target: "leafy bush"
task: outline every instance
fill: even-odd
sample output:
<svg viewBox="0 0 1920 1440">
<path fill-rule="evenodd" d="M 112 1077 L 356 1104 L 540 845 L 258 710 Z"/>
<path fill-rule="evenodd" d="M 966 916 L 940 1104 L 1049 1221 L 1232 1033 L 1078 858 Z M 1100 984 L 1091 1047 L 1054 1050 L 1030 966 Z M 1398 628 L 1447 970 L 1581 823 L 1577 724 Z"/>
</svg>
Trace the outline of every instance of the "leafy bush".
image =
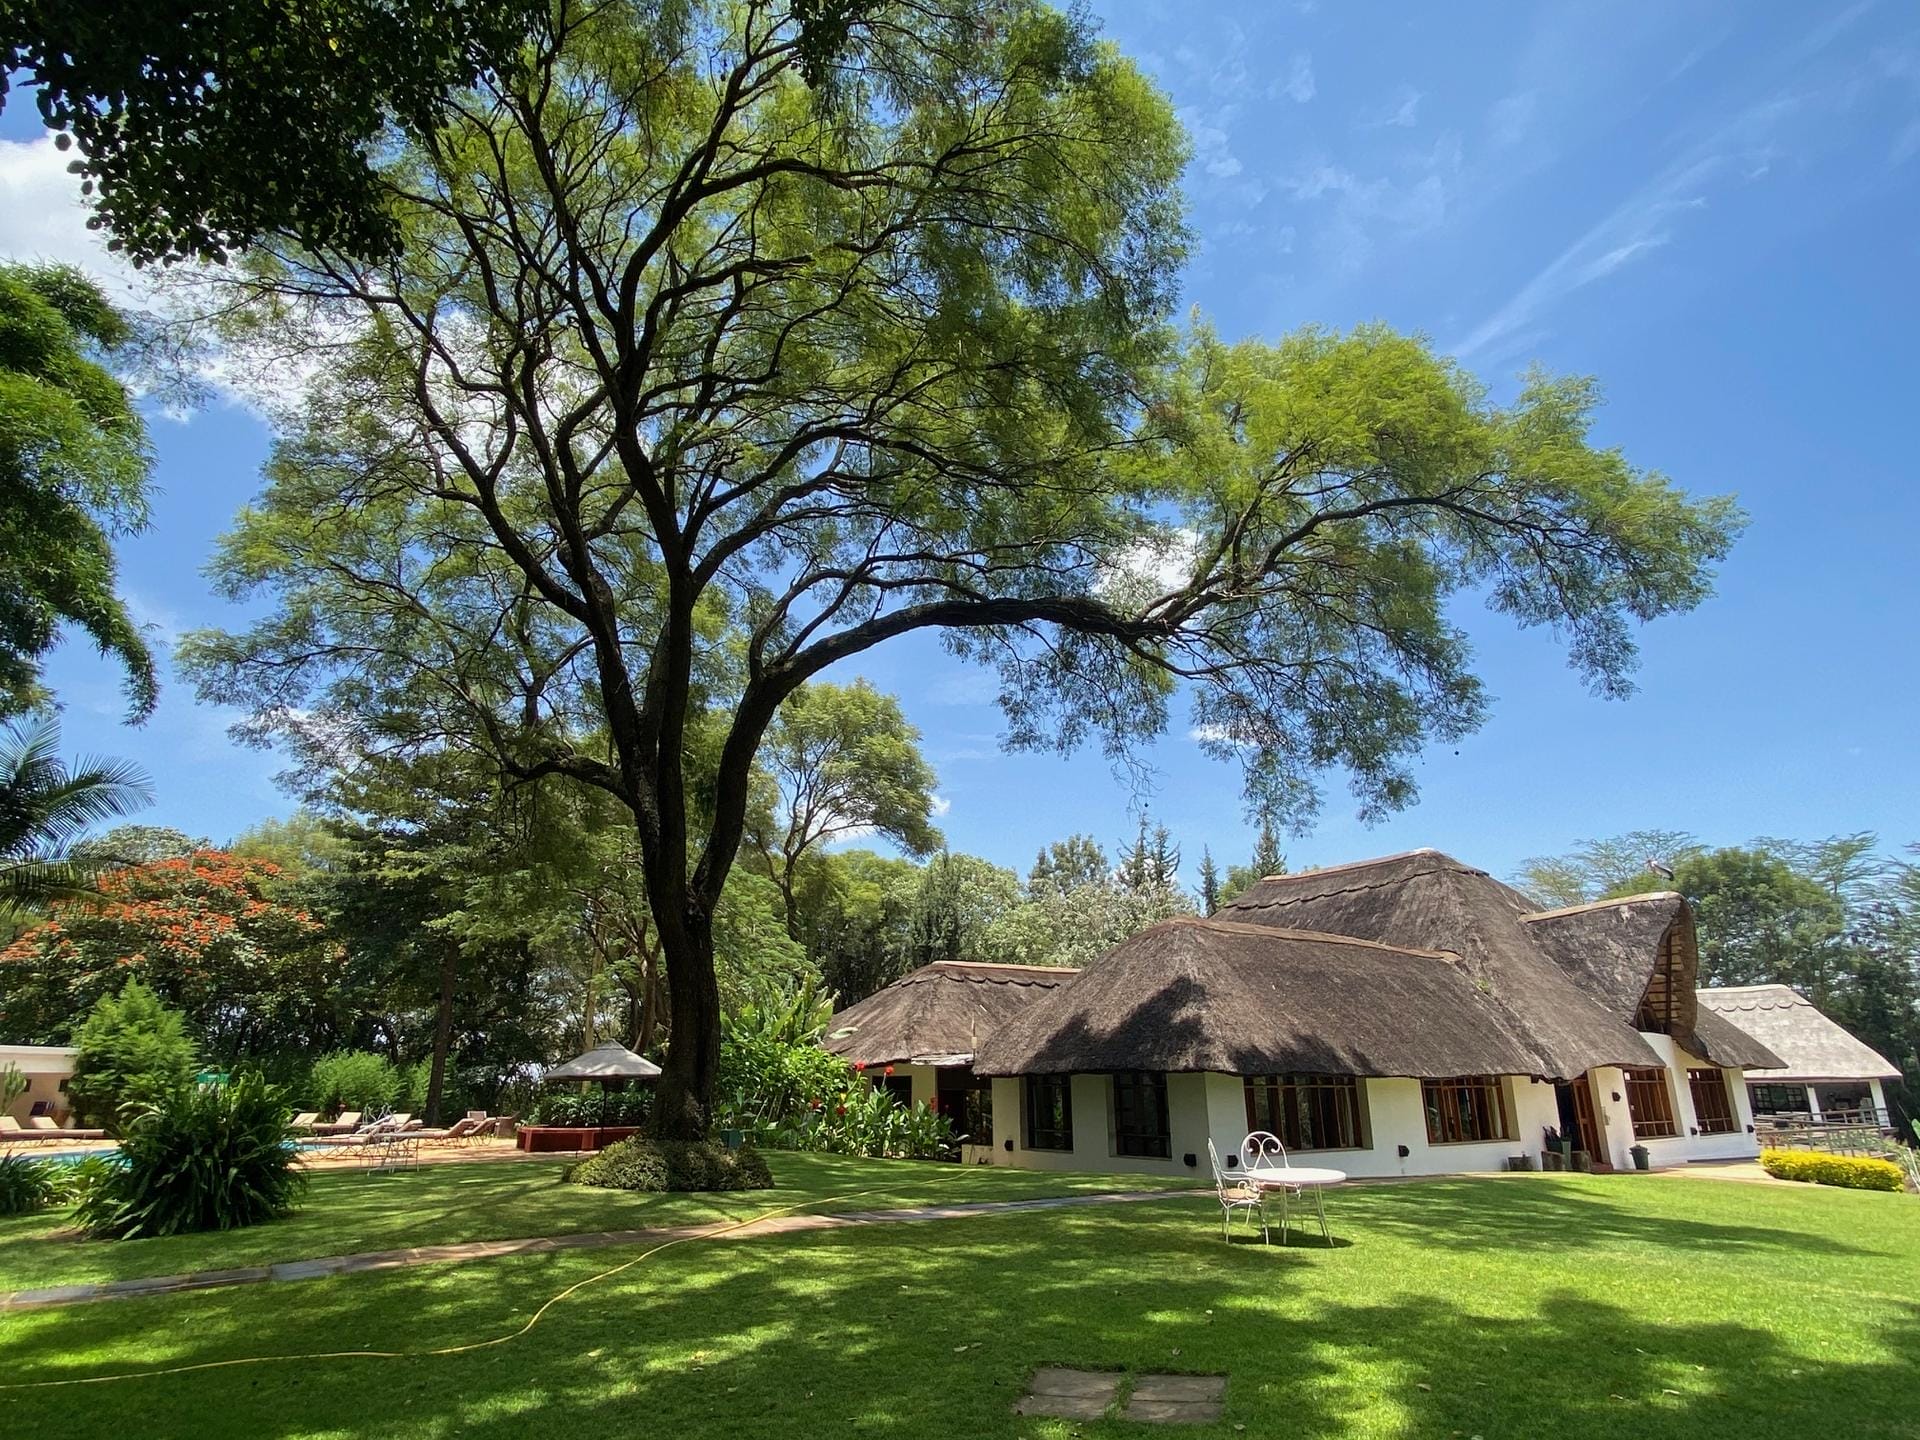
<svg viewBox="0 0 1920 1440">
<path fill-rule="evenodd" d="M 85 1119 L 120 1134 L 126 1116 L 148 1106 L 192 1079 L 196 1066 L 195 1048 L 185 1031 L 184 1016 L 164 1006 L 155 994 L 137 980 L 130 980 L 117 996 L 102 996 L 76 1035 L 77 1053 L 68 1089 L 76 1111 Z"/>
<path fill-rule="evenodd" d="M 79 1220 L 91 1233 L 114 1238 L 130 1238 L 246 1227 L 287 1213 L 306 1180 L 294 1163 L 285 1092 L 248 1073 L 223 1086 L 183 1085 L 132 1121 L 120 1146 L 123 1163 L 93 1185 L 79 1206 Z"/>
<path fill-rule="evenodd" d="M 563 1126 L 636 1126 L 644 1124 L 650 1111 L 651 1095 L 643 1090 L 631 1090 L 624 1092 L 591 1092 L 555 1091 L 542 1095 L 533 1106 L 533 1124 Z"/>
<path fill-rule="evenodd" d="M 8 1111 L 16 1100 L 26 1093 L 30 1083 L 17 1065 L 10 1063 L 0 1067 L 0 1115 Z"/>
<path fill-rule="evenodd" d="M 1816 1152 L 1769 1149 L 1762 1152 L 1760 1162 L 1767 1172 L 1779 1178 L 1845 1188 L 1885 1191 L 1898 1191 L 1904 1188 L 1904 1177 L 1901 1167 L 1889 1160 L 1833 1155 Z"/>
<path fill-rule="evenodd" d="M 33 1212 L 56 1202 L 61 1197 L 58 1172 L 63 1167 L 53 1162 L 35 1159 L 19 1154 L 0 1155 L 0 1216 L 17 1215 Z"/>
<path fill-rule="evenodd" d="M 325 1054 L 314 1062 L 308 1090 L 310 1105 L 324 1112 L 335 1113 L 345 1110 L 383 1112 L 390 1108 L 402 1089 L 402 1076 L 386 1057 L 373 1052 L 342 1050 Z"/>
<path fill-rule="evenodd" d="M 752 1146 L 733 1152 L 714 1142 L 659 1142 L 639 1137 L 616 1143 L 569 1169 L 565 1178 L 573 1183 L 641 1191 L 730 1191 L 771 1188 L 773 1179 L 766 1161 Z"/>
<path fill-rule="evenodd" d="M 77 1206 L 84 1204 L 90 1194 L 125 1165 L 118 1153 L 96 1153 L 56 1166 L 55 1181 L 59 1191 L 58 1198 L 61 1203 Z"/>
</svg>

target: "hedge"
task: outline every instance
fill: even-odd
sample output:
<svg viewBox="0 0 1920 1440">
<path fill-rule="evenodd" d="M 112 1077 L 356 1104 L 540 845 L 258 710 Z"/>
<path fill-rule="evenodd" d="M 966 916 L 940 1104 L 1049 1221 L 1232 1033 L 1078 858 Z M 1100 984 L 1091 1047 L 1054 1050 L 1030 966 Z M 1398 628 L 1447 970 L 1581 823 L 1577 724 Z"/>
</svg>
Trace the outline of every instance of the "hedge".
<svg viewBox="0 0 1920 1440">
<path fill-rule="evenodd" d="M 1899 1166 L 1890 1161 L 1876 1158 L 1837 1156 L 1818 1152 L 1769 1149 L 1762 1152 L 1760 1162 L 1768 1173 L 1779 1178 L 1845 1188 L 1885 1191 L 1901 1191 L 1904 1185 L 1904 1177 Z"/>
<path fill-rule="evenodd" d="M 563 1178 L 573 1183 L 641 1191 L 719 1191 L 771 1188 L 773 1182 L 765 1159 L 750 1146 L 733 1152 L 714 1142 L 659 1142 L 636 1137 L 614 1144 L 571 1167 Z"/>
</svg>

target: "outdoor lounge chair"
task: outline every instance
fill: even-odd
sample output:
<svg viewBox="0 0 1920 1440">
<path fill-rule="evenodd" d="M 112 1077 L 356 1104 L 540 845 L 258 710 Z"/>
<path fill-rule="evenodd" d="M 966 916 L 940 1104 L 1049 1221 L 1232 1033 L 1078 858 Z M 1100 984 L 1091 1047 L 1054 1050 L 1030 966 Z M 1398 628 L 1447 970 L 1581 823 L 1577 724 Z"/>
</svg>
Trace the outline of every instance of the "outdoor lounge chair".
<svg viewBox="0 0 1920 1440">
<path fill-rule="evenodd" d="M 37 1115 L 29 1118 L 29 1125 L 33 1133 L 42 1138 L 70 1140 L 89 1140 L 104 1139 L 107 1132 L 103 1129 L 62 1127 L 47 1116 Z"/>
<path fill-rule="evenodd" d="M 45 1137 L 21 1125 L 19 1121 L 10 1116 L 0 1116 L 0 1142 L 24 1143 L 29 1142 L 40 1143 Z"/>
<path fill-rule="evenodd" d="M 300 1112 L 293 1117 L 289 1124 L 289 1128 L 293 1130 L 306 1130 L 314 1128 L 317 1124 L 319 1119 L 318 1112 Z"/>
<path fill-rule="evenodd" d="M 1264 1243 L 1270 1243 L 1264 1206 L 1264 1194 L 1258 1186 L 1229 1179 L 1222 1167 L 1214 1142 L 1209 1137 L 1207 1145 L 1218 1199 L 1223 1208 L 1223 1238 L 1231 1241 L 1231 1216 L 1236 1209 L 1246 1211 L 1250 1228 L 1257 1215 Z"/>
<path fill-rule="evenodd" d="M 323 1136 L 336 1136 L 351 1133 L 360 1126 L 362 1112 L 356 1111 L 344 1112 L 332 1122 L 317 1123 L 312 1127 L 315 1134 Z"/>
<path fill-rule="evenodd" d="M 456 1121 L 451 1127 L 409 1129 L 402 1132 L 410 1138 L 425 1141 L 444 1141 L 450 1143 L 463 1143 L 473 1136 L 483 1122 L 469 1116 Z"/>
</svg>

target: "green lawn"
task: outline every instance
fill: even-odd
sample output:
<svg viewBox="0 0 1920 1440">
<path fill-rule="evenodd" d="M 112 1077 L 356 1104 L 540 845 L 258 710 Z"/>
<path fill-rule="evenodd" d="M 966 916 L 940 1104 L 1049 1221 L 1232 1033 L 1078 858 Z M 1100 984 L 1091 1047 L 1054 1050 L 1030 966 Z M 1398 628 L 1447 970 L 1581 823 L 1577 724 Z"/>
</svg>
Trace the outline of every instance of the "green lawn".
<svg viewBox="0 0 1920 1440">
<path fill-rule="evenodd" d="M 776 1189 L 722 1194 L 645 1195 L 562 1183 L 565 1160 L 426 1165 L 409 1172 L 332 1171 L 317 1173 L 299 1212 L 282 1221 L 242 1231 L 123 1242 L 88 1241 L 74 1233 L 64 1212 L 0 1219 L 0 1291 L 247 1266 L 303 1258 L 459 1242 L 704 1223 L 743 1218 L 794 1205 L 830 1211 L 957 1201 L 1009 1200 L 1095 1191 L 1163 1188 L 1151 1177 L 1046 1173 L 818 1155 L 775 1155 Z"/>
<path fill-rule="evenodd" d="M 704 1436 L 1133 1437 L 1163 1433 L 1115 1421 L 1083 1425 L 1015 1418 L 1010 1407 L 1035 1363 L 1228 1374 L 1226 1419 L 1184 1435 L 1515 1437 L 1915 1437 L 1920 1430 L 1920 1203 L 1910 1197 L 1641 1177 L 1534 1176 L 1350 1189 L 1330 1203 L 1339 1247 L 1222 1244 L 1210 1197 L 679 1246 L 563 1301 L 526 1337 L 464 1355 L 281 1363 L 62 1390 L 0 1393 L 0 1434 L 463 1437 Z M 1 1380 L 88 1376 L 109 1370 L 360 1347 L 417 1351 L 509 1333 L 558 1290 L 634 1255 L 602 1249 L 0 1317 Z"/>
</svg>

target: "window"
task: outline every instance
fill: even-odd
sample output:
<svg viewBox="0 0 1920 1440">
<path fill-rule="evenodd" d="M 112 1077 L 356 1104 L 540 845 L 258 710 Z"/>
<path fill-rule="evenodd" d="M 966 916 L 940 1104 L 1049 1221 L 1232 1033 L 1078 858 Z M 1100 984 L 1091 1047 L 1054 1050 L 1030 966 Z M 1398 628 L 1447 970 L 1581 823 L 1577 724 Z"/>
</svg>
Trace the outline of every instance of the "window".
<svg viewBox="0 0 1920 1440">
<path fill-rule="evenodd" d="M 1803 1085 L 1773 1084 L 1749 1084 L 1750 1101 L 1756 1114 L 1807 1113 L 1809 1109 L 1807 1087 Z"/>
<path fill-rule="evenodd" d="M 1027 1143 L 1028 1149 L 1070 1151 L 1073 1147 L 1070 1083 L 1068 1075 L 1030 1076 L 1025 1079 Z"/>
<path fill-rule="evenodd" d="M 897 1107 L 910 1108 L 912 1104 L 913 1081 L 911 1075 L 899 1074 L 881 1074 L 870 1077 L 875 1087 L 887 1093 Z"/>
<path fill-rule="evenodd" d="M 1730 1134 L 1738 1130 L 1736 1118 L 1724 1073 L 1719 1068 L 1690 1068 L 1687 1073 L 1698 1133 L 1702 1135 Z"/>
<path fill-rule="evenodd" d="M 1664 1067 L 1637 1067 L 1624 1069 L 1628 1107 L 1636 1139 L 1673 1137 L 1678 1134 Z"/>
<path fill-rule="evenodd" d="M 1166 1075 L 1162 1072 L 1118 1072 L 1112 1078 L 1114 1114 L 1114 1142 L 1116 1155 L 1157 1158 L 1171 1158 Z"/>
<path fill-rule="evenodd" d="M 1359 1084 L 1353 1077 L 1304 1074 L 1249 1076 L 1244 1082 L 1248 1131 L 1264 1131 L 1278 1136 L 1289 1151 L 1366 1148 Z"/>
<path fill-rule="evenodd" d="M 936 1095 L 938 1111 L 949 1120 L 956 1138 L 975 1145 L 987 1146 L 993 1143 L 992 1116 L 992 1083 L 990 1079 L 973 1075 L 970 1070 L 949 1066 L 938 1071 Z"/>
<path fill-rule="evenodd" d="M 1461 1143 L 1509 1138 L 1510 1131 L 1498 1076 L 1481 1075 L 1422 1081 L 1422 1089 L 1429 1143 L 1436 1144 Z"/>
</svg>

